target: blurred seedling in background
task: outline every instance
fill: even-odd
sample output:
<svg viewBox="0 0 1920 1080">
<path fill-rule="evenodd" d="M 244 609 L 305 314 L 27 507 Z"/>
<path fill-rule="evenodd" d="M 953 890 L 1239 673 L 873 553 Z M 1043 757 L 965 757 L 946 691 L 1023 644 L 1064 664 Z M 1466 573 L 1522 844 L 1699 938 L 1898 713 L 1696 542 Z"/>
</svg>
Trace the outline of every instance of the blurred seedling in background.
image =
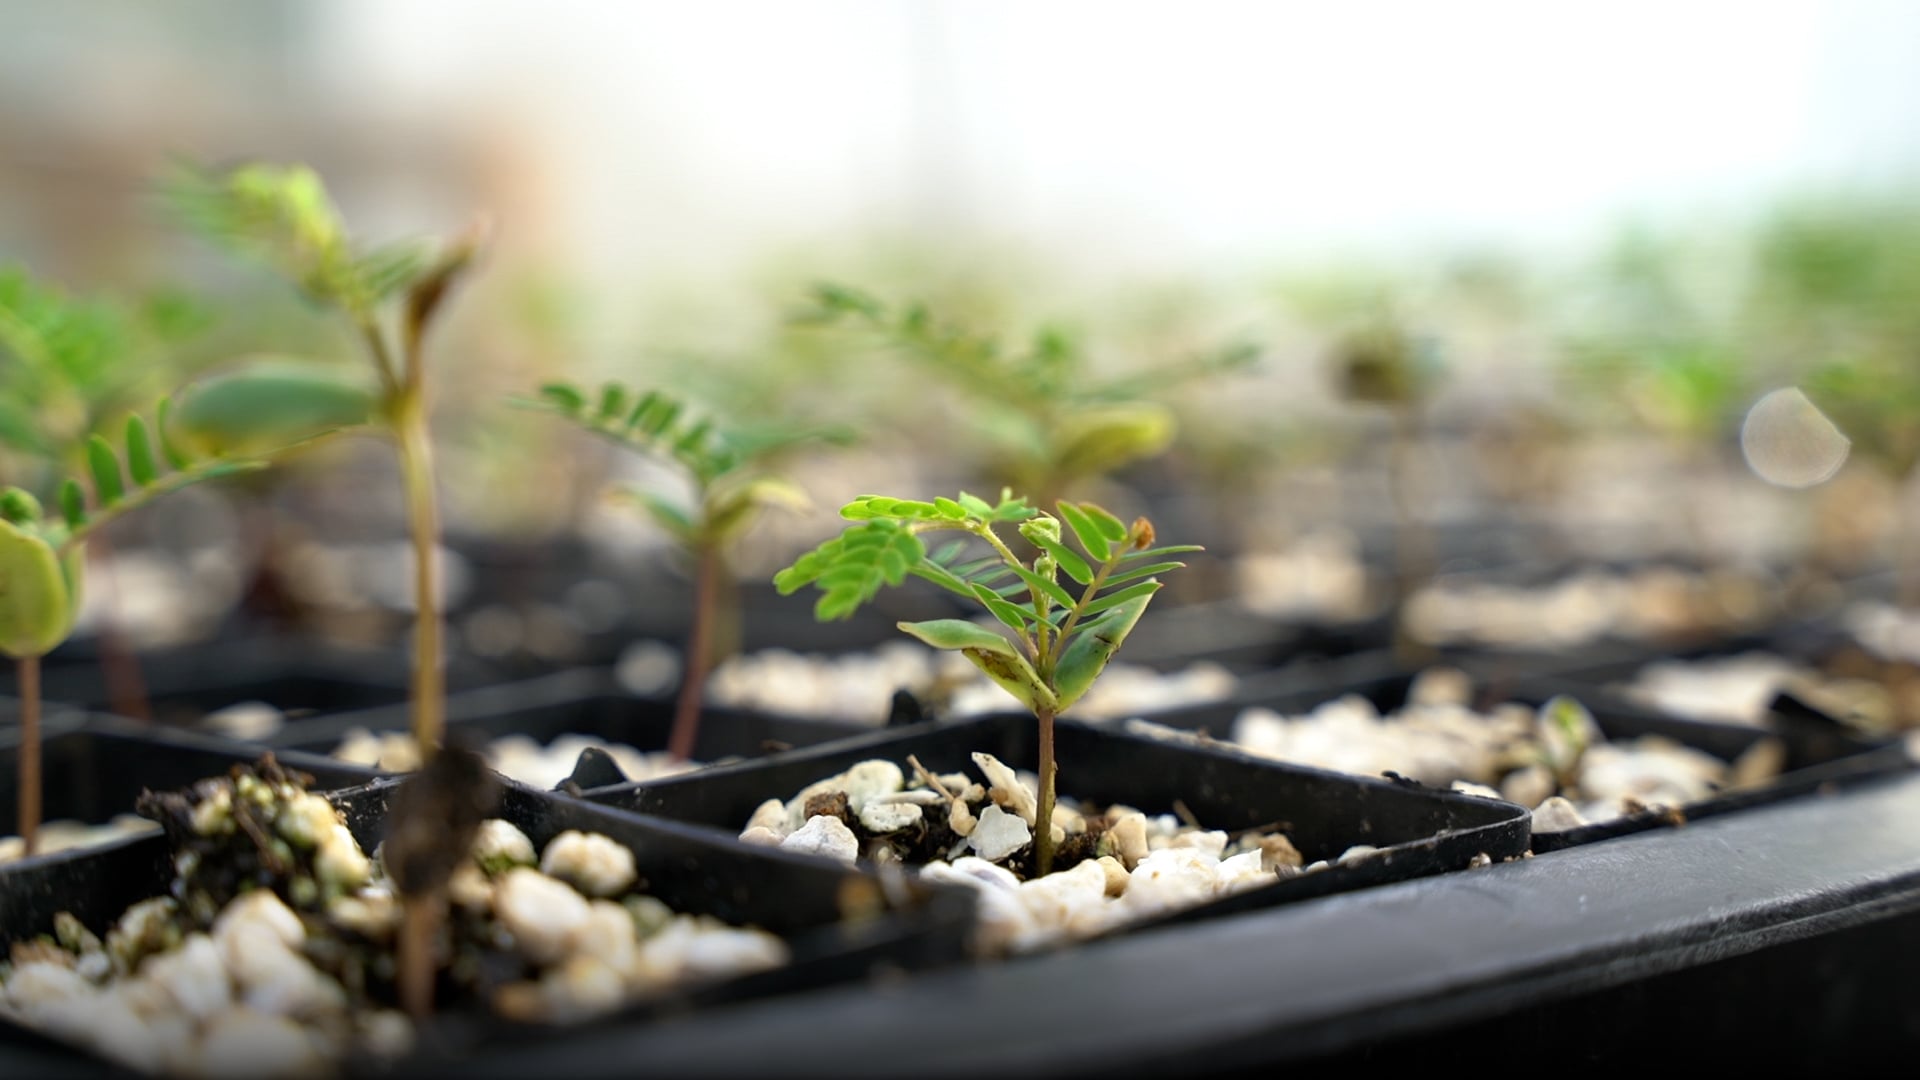
<svg viewBox="0 0 1920 1080">
<path fill-rule="evenodd" d="M 57 514 L 48 516 L 38 498 L 18 486 L 0 491 L 0 651 L 16 661 L 21 708 L 21 732 L 18 825 L 28 853 L 36 851 L 41 811 L 40 750 L 40 659 L 70 636 L 82 596 L 86 542 L 113 521 L 167 494 L 204 481 L 264 467 L 269 461 L 337 427 L 362 422 L 365 416 L 312 414 L 304 424 L 286 424 L 244 445 L 204 437 L 207 431 L 227 431 L 259 422 L 250 401 L 234 401 L 214 387 L 185 393 L 177 406 L 164 398 L 157 407 L 154 427 L 138 414 L 128 417 L 120 447 L 96 434 L 85 444 L 91 500 L 81 479 L 68 478 L 57 489 Z"/>
<path fill-rule="evenodd" d="M 164 191 L 181 219 L 219 245 L 266 264 L 300 289 L 308 301 L 345 321 L 365 347 L 374 380 L 355 379 L 331 366 L 271 356 L 242 362 L 198 387 L 202 399 L 221 402 L 217 423 L 203 423 L 199 434 L 213 446 L 239 450 L 264 437 L 275 438 L 289 428 L 374 423 L 392 436 L 400 462 L 412 548 L 416 618 L 413 642 L 411 698 L 413 733 L 423 755 L 431 755 L 443 738 L 444 666 L 437 558 L 439 519 L 430 431 L 425 336 L 454 285 L 475 259 L 484 237 L 479 226 L 442 245 L 410 241 L 363 249 L 352 242 L 319 176 L 300 165 L 249 164 L 218 171 L 181 167 L 168 180 Z"/>
<path fill-rule="evenodd" d="M 607 383 L 595 394 L 573 384 L 555 383 L 543 387 L 531 406 L 554 412 L 583 429 L 652 460 L 674 466 L 683 476 L 691 496 L 660 490 L 632 490 L 626 493 L 694 560 L 694 603 L 668 752 L 678 761 L 690 757 L 697 737 L 704 684 L 709 670 L 729 652 L 736 633 L 715 631 L 735 621 L 726 598 L 734 593 L 726 555 L 728 547 L 770 507 L 802 511 L 810 506 L 802 489 L 776 472 L 779 457 L 803 444 L 821 442 L 843 444 L 852 440 L 851 432 L 828 428 L 724 429 L 675 398 L 655 389 L 641 393 L 617 383 Z"/>
<path fill-rule="evenodd" d="M 6 457 L 0 471 L 8 481 L 33 489 L 52 482 L 62 470 L 83 466 L 87 437 L 118 417 L 168 390 L 175 383 L 183 349 L 213 322 L 209 311 L 183 294 L 165 290 L 129 301 L 114 297 L 73 295 L 19 267 L 0 267 L 0 452 Z"/>
<path fill-rule="evenodd" d="M 1633 225 L 1623 230 L 1582 283 L 1588 310 L 1580 324 L 1566 330 L 1561 342 L 1562 364 L 1556 373 L 1563 399 L 1580 403 L 1607 421 L 1618 413 L 1631 427 L 1657 435 L 1688 475 L 1702 472 L 1717 477 L 1725 441 L 1756 387 L 1755 352 L 1736 335 L 1727 297 L 1717 296 L 1705 281 L 1695 280 L 1696 267 L 1717 265 L 1717 256 L 1688 236 Z M 1681 490 L 1671 516 L 1685 527 L 1687 542 L 1700 560 L 1713 558 L 1708 500 Z"/>
<path fill-rule="evenodd" d="M 1009 347 L 993 336 L 942 323 L 924 304 L 892 308 L 866 293 L 838 285 L 817 286 L 810 309 L 800 317 L 811 324 L 853 326 L 965 394 L 976 403 L 974 434 L 992 447 L 992 470 L 1008 485 L 1044 502 L 1079 493 L 1089 484 L 1129 464 L 1164 452 L 1177 435 L 1174 413 L 1156 397 L 1181 384 L 1248 368 L 1260 358 L 1257 347 L 1240 342 L 1133 374 L 1106 376 L 1097 373 L 1081 340 L 1057 327 L 1038 330 L 1024 347 Z"/>
<path fill-rule="evenodd" d="M 19 267 L 0 268 L 0 480 L 30 491 L 50 491 L 63 474 L 86 467 L 88 436 L 172 387 L 184 349 L 212 323 L 210 312 L 180 293 L 162 290 L 138 299 L 73 295 Z M 117 712 L 136 717 L 146 716 L 145 696 L 137 666 L 116 627 L 113 580 L 107 576 L 100 598 L 105 613 L 97 631 L 108 696 Z M 93 554 L 102 554 L 106 540 L 100 539 Z"/>
<path fill-rule="evenodd" d="M 1014 638 L 979 623 L 956 619 L 899 623 L 899 629 L 937 649 L 956 651 L 1027 707 L 1039 723 L 1039 789 L 1034 839 L 1037 874 L 1049 873 L 1055 843 L 1051 825 L 1056 796 L 1054 719 L 1088 691 L 1136 625 L 1161 584 L 1157 576 L 1184 566 L 1165 557 L 1202 549 L 1194 545 L 1156 547 L 1152 523 L 1141 517 L 1129 526 L 1095 504 L 1059 501 L 1057 517 L 1037 510 L 1003 490 L 997 506 L 968 494 L 926 502 L 868 495 L 847 504 L 839 512 L 853 524 L 779 573 L 774 582 L 784 596 L 812 584 L 822 593 L 813 610 L 820 621 L 848 618 L 884 586 L 899 586 L 909 575 L 925 579 L 986 609 Z M 1039 552 L 1030 562 L 1014 555 L 996 529 L 1009 524 Z M 930 553 L 921 536 L 953 530 L 967 535 Z M 991 552 L 981 558 L 969 537 L 985 543 Z M 1079 544 L 1078 552 L 1064 540 L 1069 530 Z"/>
<path fill-rule="evenodd" d="M 1913 303 L 1920 290 L 1920 230 L 1911 206 L 1864 201 L 1786 206 L 1763 225 L 1756 246 L 1751 320 L 1758 331 L 1784 340 L 1800 354 L 1799 388 L 1851 443 L 1851 449 L 1873 463 L 1893 486 L 1894 560 L 1899 604 L 1920 610 L 1920 549 L 1911 541 L 1920 525 L 1920 388 L 1920 311 Z M 1847 505 L 1847 491 L 1822 507 L 1821 519 L 1859 513 L 1864 507 Z"/>
<path fill-rule="evenodd" d="M 1343 400 L 1384 410 L 1391 424 L 1387 445 L 1386 478 L 1394 525 L 1396 607 L 1400 608 L 1431 576 L 1435 563 L 1434 543 L 1420 508 L 1423 480 L 1418 469 L 1427 405 L 1438 389 L 1442 376 L 1437 343 L 1412 331 L 1396 288 L 1368 274 L 1351 272 L 1328 277 L 1308 287 L 1297 283 L 1286 290 L 1288 303 L 1334 338 L 1329 360 L 1335 391 Z M 1404 651 L 1414 648 L 1397 620 L 1396 648 Z"/>
</svg>

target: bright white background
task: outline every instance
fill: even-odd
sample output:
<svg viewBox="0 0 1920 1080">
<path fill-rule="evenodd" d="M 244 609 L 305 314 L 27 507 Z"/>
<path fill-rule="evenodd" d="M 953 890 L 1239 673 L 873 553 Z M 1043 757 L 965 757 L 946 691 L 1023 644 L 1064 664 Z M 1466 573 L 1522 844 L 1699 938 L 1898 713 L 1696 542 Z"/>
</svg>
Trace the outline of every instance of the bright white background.
<svg viewBox="0 0 1920 1080">
<path fill-rule="evenodd" d="M 1544 3 L 1533 0 L 1188 3 L 815 0 L 808 2 L 608 3 L 351 0 L 313 6 L 304 54 L 318 84 L 346 97 L 376 96 L 407 115 L 498 106 L 528 117 L 547 139 L 581 252 L 603 265 L 638 256 L 727 263 L 774 240 L 874 228 L 924 228 L 1077 247 L 1096 265 L 1185 266 L 1256 263 L 1334 248 L 1391 251 L 1464 239 L 1555 242 L 1615 224 L 1624 214 L 1730 214 L 1774 192 L 1824 185 L 1885 185 L 1908 175 L 1920 143 L 1920 3 L 1801 0 Z"/>
</svg>

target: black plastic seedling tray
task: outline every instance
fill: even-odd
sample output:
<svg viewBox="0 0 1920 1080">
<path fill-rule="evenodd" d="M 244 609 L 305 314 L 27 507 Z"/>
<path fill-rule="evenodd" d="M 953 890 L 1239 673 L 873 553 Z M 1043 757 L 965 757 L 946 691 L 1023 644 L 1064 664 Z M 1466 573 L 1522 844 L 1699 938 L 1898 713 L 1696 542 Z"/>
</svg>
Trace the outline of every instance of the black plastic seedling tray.
<svg viewBox="0 0 1920 1080">
<path fill-rule="evenodd" d="M 577 669 L 448 696 L 445 716 L 452 736 L 479 742 L 510 735 L 526 735 L 544 745 L 565 734 L 586 735 L 650 752 L 666 746 L 676 703 L 670 698 L 636 696 L 620 691 L 611 676 L 600 670 Z M 872 725 L 771 715 L 749 710 L 710 706 L 704 709 L 692 759 L 703 762 L 753 757 L 873 731 Z M 323 755 L 331 753 L 355 729 L 383 732 L 408 730 L 410 719 L 406 706 L 392 706 L 315 718 L 288 725 L 264 743 Z"/>
<path fill-rule="evenodd" d="M 767 1071 L 767 1047 L 779 1047 L 779 1068 L 788 1075 L 897 1076 L 908 1060 L 916 1077 L 1172 1075 L 1247 1075 L 1285 1064 L 1288 1075 L 1354 1076 L 1369 1063 L 1558 1071 L 1596 1063 L 1636 1069 L 1671 1061 L 1780 1070 L 1895 1063 L 1912 1050 L 1920 1002 L 1907 947 L 1920 938 L 1920 773 L 1883 777 L 1828 798 L 1780 803 L 1621 843 L 1595 844 L 1464 873 L 1438 875 L 997 964 L 960 967 L 916 977 L 878 993 L 850 986 L 695 1016 L 669 1026 L 586 1033 L 532 1055 L 488 1057 L 463 1075 L 517 1077 L 530 1068 L 608 1077 L 643 1060 L 654 1074 L 737 1077 Z M 991 1038 L 955 1035 L 957 1015 Z"/>
<path fill-rule="evenodd" d="M 1478 684 L 1476 705 L 1484 707 L 1510 701 L 1537 707 L 1562 692 L 1584 702 L 1608 740 L 1627 740 L 1649 735 L 1667 738 L 1730 762 L 1764 738 L 1777 736 L 1787 750 L 1783 773 L 1766 787 L 1722 794 L 1681 807 L 1678 815 L 1654 810 L 1558 832 L 1533 832 L 1532 847 L 1539 853 L 1710 817 L 1786 798 L 1827 791 L 1852 782 L 1912 768 L 1914 763 L 1900 746 L 1863 739 L 1829 727 L 1793 726 L 1779 730 L 1687 720 L 1631 705 L 1586 687 L 1548 678 L 1518 678 Z M 1159 711 L 1143 717 L 1157 724 L 1226 739 L 1241 711 L 1257 705 L 1287 715 L 1302 714 L 1338 697 L 1355 693 L 1370 700 L 1383 715 L 1403 706 L 1416 675 L 1388 654 L 1372 654 L 1316 670 L 1303 679 L 1283 676 L 1247 687 L 1231 701 Z"/>
<path fill-rule="evenodd" d="M 147 718 L 167 726 L 191 726 L 219 709 L 247 702 L 262 702 L 296 718 L 405 702 L 409 692 L 409 671 L 402 656 L 393 650 L 360 650 L 271 637 L 183 646 L 136 656 Z M 111 699 L 99 663 L 74 663 L 47 669 L 42 682 L 44 699 L 98 712 L 114 711 L 120 704 Z M 494 680 L 486 666 L 461 658 L 448 666 L 448 688 L 458 690 L 486 685 Z"/>
<path fill-rule="evenodd" d="M 496 814 L 521 828 L 539 849 L 559 833 L 569 829 L 602 833 L 634 850 L 643 889 L 678 912 L 711 915 L 730 924 L 758 926 L 787 940 L 793 959 L 784 967 L 719 982 L 692 985 L 642 1002 L 590 1025 L 555 1027 L 510 1023 L 470 1008 L 450 1007 L 421 1031 L 415 1055 L 392 1066 L 371 1068 L 378 1075 L 438 1075 L 458 1070 L 498 1050 L 535 1052 L 589 1032 L 632 1027 L 664 1016 L 905 971 L 928 971 L 964 960 L 970 953 L 974 900 L 969 890 L 915 883 L 887 888 L 871 873 L 728 841 L 682 824 L 648 819 L 508 783 Z M 46 857 L 0 872 L 0 926 L 8 943 L 51 932 L 55 914 L 67 910 L 100 934 L 134 901 L 166 893 L 172 868 L 165 837 L 156 835 L 121 841 L 91 852 Z M 384 779 L 331 794 L 363 848 L 371 852 L 385 834 L 389 799 L 400 780 Z M 57 1045 L 38 1033 L 0 1020 L 8 1040 L 46 1051 Z"/>
<path fill-rule="evenodd" d="M 184 787 L 202 778 L 226 774 L 233 764 L 255 761 L 261 752 L 257 746 L 183 732 L 160 730 L 115 717 L 70 715 L 43 732 L 42 755 L 43 820 L 71 819 L 91 824 L 105 823 L 116 815 L 132 813 L 138 796 L 146 789 L 163 790 Z M 374 775 L 371 771 L 296 752 L 279 754 L 286 764 L 314 776 L 317 789 L 343 788 L 367 783 Z M 0 836 L 17 832 L 18 731 L 9 730 L 0 736 Z"/>
<path fill-rule="evenodd" d="M 1494 800 L 1423 790 L 1265 761 L 1233 750 L 1144 738 L 1062 718 L 1055 726 L 1060 794 L 1096 804 L 1122 803 L 1153 814 L 1184 808 L 1206 827 L 1231 832 L 1281 824 L 1307 862 L 1336 859 L 1349 847 L 1366 843 L 1382 850 L 1368 857 L 1212 901 L 1155 923 L 1182 922 L 1260 908 L 1387 882 L 1465 868 L 1479 854 L 1495 860 L 1517 857 L 1526 850 L 1529 817 L 1524 809 Z M 964 721 L 918 725 L 653 782 L 589 790 L 585 797 L 628 811 L 662 816 L 736 834 L 765 799 L 790 799 L 807 785 L 870 759 L 883 758 L 902 765 L 910 754 L 934 772 L 975 774 L 971 753 L 988 752 L 1015 768 L 1035 769 L 1038 757 L 1036 724 L 1028 715 L 1003 714 Z"/>
</svg>

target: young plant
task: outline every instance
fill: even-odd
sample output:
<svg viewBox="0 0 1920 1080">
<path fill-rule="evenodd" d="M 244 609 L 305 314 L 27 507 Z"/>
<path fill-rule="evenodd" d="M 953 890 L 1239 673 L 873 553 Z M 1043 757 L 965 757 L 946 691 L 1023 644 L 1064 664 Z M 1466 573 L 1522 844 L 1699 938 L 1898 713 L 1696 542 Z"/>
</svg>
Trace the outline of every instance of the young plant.
<svg viewBox="0 0 1920 1080">
<path fill-rule="evenodd" d="M 1256 347 L 1238 342 L 1177 363 L 1161 364 L 1148 371 L 1104 379 L 1096 375 L 1082 342 L 1059 328 L 1042 328 L 1022 351 L 1007 349 L 996 338 L 941 323 L 919 303 L 895 310 L 868 295 L 842 286 L 826 285 L 815 289 L 813 309 L 803 315 L 803 321 L 822 324 L 851 323 L 874 335 L 887 346 L 980 402 L 985 410 L 974 419 L 1000 458 L 996 468 L 1014 488 L 1033 493 L 1044 502 L 1075 493 L 1086 483 L 1127 464 L 1161 454 L 1174 440 L 1177 424 L 1172 410 L 1150 397 L 1181 383 L 1248 367 L 1259 358 Z"/>
<path fill-rule="evenodd" d="M 180 348 L 211 321 L 203 308 L 176 293 L 159 292 L 133 303 L 118 297 L 73 295 L 19 267 L 0 268 L 0 479 L 28 490 L 48 490 L 67 471 L 85 468 L 88 436 L 168 387 L 168 369 L 176 367 Z M 111 611 L 98 630 L 106 686 L 117 711 L 137 717 L 146 713 L 138 666 L 118 634 Z M 105 597 L 110 607 L 114 597 L 110 588 Z"/>
<path fill-rule="evenodd" d="M 377 386 L 345 382 L 326 369 L 277 359 L 239 366 L 206 391 L 235 402 L 255 402 L 259 424 L 276 428 L 306 411 L 327 412 L 344 401 L 371 400 L 373 418 L 393 438 L 400 462 L 412 548 L 416 610 L 411 701 L 414 736 L 426 755 L 439 746 L 443 734 L 444 670 L 436 552 L 439 534 L 424 348 L 426 332 L 456 281 L 476 258 L 482 236 L 478 227 L 436 250 L 412 241 L 362 250 L 351 241 L 319 177 L 306 167 L 250 164 L 219 173 L 181 168 L 167 186 L 181 217 L 223 246 L 265 262 L 298 287 L 313 304 L 343 319 L 364 345 Z M 212 433 L 244 441 L 258 434 L 247 412 L 236 409 L 224 415 L 232 430 Z"/>
<path fill-rule="evenodd" d="M 1128 525 L 1095 504 L 1059 501 L 1057 517 L 1037 510 L 1004 490 L 997 506 L 965 493 L 928 502 L 865 495 L 841 508 L 841 516 L 856 523 L 796 561 L 773 579 L 783 596 L 811 584 L 822 593 L 813 610 L 821 621 L 847 618 L 886 585 L 901 585 L 909 575 L 926 579 L 981 606 L 1013 636 L 960 618 L 900 623 L 898 628 L 934 648 L 957 651 L 1030 710 L 1038 721 L 1040 786 L 1034 836 L 1037 873 L 1049 873 L 1053 851 L 1051 824 L 1056 795 L 1054 719 L 1087 692 L 1135 626 L 1161 584 L 1156 576 L 1185 565 L 1164 557 L 1202 549 L 1194 545 L 1156 547 L 1153 525 L 1143 517 Z M 1010 524 L 1038 552 L 1030 561 L 1018 557 L 996 530 Z M 940 530 L 966 534 L 931 554 L 920 537 Z M 968 536 L 984 542 L 991 552 L 983 558 L 966 558 Z M 1067 531 L 1078 541 L 1079 552 L 1065 541 Z"/>
<path fill-rule="evenodd" d="M 39 659 L 69 637 L 81 602 L 86 542 L 106 525 L 164 495 L 196 483 L 264 467 L 273 459 L 336 425 L 358 422 L 355 416 L 312 417 L 308 425 L 282 428 L 279 445 L 254 444 L 244 456 L 208 449 L 190 434 L 200 425 L 217 425 L 223 411 L 219 400 L 201 396 L 184 399 L 180 410 L 161 400 L 152 429 L 137 413 L 126 420 L 123 453 L 99 434 L 86 443 L 87 470 L 94 496 L 89 500 L 81 480 L 69 478 L 58 487 L 58 516 L 47 517 L 38 498 L 17 486 L 0 490 L 0 651 L 16 662 L 21 706 L 18 825 L 28 854 L 36 852 L 41 814 Z"/>
<path fill-rule="evenodd" d="M 1340 391 L 1347 400 L 1382 407 L 1391 417 L 1392 431 L 1388 444 L 1387 479 L 1393 513 L 1397 570 L 1395 597 L 1401 609 L 1432 574 L 1436 559 L 1435 544 L 1418 509 L 1418 472 L 1426 404 L 1436 387 L 1437 362 L 1429 346 L 1387 315 L 1363 323 L 1341 341 L 1333 357 Z M 1404 624 L 1396 629 L 1395 649 L 1412 662 L 1424 659 L 1423 651 L 1407 637 Z"/>
<path fill-rule="evenodd" d="M 681 761 L 691 756 L 698 732 L 703 686 L 717 654 L 713 638 L 729 576 L 725 557 L 728 546 L 768 508 L 804 509 L 808 503 L 799 488 L 769 470 L 780 453 L 810 440 L 845 441 L 845 433 L 824 429 L 722 431 L 709 419 L 697 416 L 682 402 L 654 389 L 641 394 L 617 383 L 607 383 L 596 396 L 570 383 L 543 386 L 535 405 L 566 418 L 587 431 L 650 458 L 672 464 L 683 473 L 693 491 L 690 505 L 657 491 L 633 491 L 631 496 L 693 557 L 695 564 L 694 607 L 668 752 Z"/>
</svg>

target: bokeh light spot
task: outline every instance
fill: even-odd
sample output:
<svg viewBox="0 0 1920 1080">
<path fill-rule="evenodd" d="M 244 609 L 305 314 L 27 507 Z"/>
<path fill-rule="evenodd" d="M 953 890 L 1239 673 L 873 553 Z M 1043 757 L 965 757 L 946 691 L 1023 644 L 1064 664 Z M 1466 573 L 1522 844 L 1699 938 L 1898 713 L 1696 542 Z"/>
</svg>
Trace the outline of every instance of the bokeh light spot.
<svg viewBox="0 0 1920 1080">
<path fill-rule="evenodd" d="M 1765 481 L 1784 487 L 1803 488 L 1819 484 L 1833 477 L 1845 462 L 1850 452 L 1850 441 L 1828 417 L 1798 388 L 1788 387 L 1769 392 L 1750 408 L 1740 434 L 1743 453 L 1750 468 Z"/>
</svg>

